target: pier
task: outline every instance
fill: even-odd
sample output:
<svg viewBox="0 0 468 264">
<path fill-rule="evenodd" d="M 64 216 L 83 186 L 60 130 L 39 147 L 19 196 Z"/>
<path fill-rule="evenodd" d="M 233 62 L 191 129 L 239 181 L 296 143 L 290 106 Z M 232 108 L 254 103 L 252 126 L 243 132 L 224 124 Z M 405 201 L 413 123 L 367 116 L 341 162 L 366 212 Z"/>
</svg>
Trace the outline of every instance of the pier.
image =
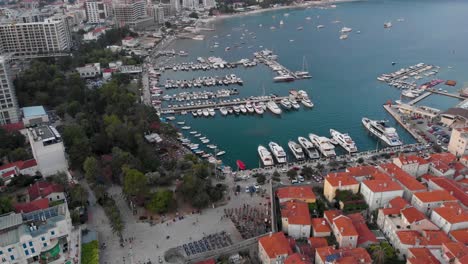
<svg viewBox="0 0 468 264">
<path fill-rule="evenodd" d="M 271 51 L 267 50 L 262 51 L 254 53 L 256 59 L 263 63 L 269 67 L 279 75 L 273 79 L 276 81 L 281 82 L 293 81 L 299 79 L 307 79 L 311 77 L 308 72 L 304 71 L 300 72 L 294 72 L 290 70 L 281 64 L 276 60 L 277 56 L 272 53 Z"/>
<path fill-rule="evenodd" d="M 412 105 L 411 106 L 415 104 L 424 99 L 432 94 L 431 92 L 427 92 L 417 97 L 409 102 L 408 105 Z"/>
<path fill-rule="evenodd" d="M 161 113 L 163 114 L 174 113 L 179 113 L 183 111 L 191 111 L 208 108 L 216 108 L 232 106 L 237 105 L 245 104 L 249 102 L 252 103 L 267 102 L 272 100 L 276 102 L 278 102 L 282 100 L 283 99 L 287 99 L 290 97 L 288 96 L 285 96 L 281 97 L 275 97 L 261 98 L 247 99 L 243 99 L 239 101 L 224 102 L 220 102 L 212 104 L 193 105 L 187 106 L 176 107 L 166 108 L 161 108 Z"/>
<path fill-rule="evenodd" d="M 444 92 L 442 91 L 438 91 L 434 89 L 429 89 L 431 90 L 427 90 L 430 92 L 436 94 L 447 96 L 454 98 L 460 99 L 461 100 L 465 100 L 466 98 L 456 94 Z"/>
<path fill-rule="evenodd" d="M 386 111 L 403 127 L 419 142 L 425 142 L 424 139 L 415 132 L 406 124 L 405 124 L 401 118 L 398 113 L 396 113 L 394 109 L 389 105 L 388 104 L 384 104 L 383 106 Z"/>
</svg>

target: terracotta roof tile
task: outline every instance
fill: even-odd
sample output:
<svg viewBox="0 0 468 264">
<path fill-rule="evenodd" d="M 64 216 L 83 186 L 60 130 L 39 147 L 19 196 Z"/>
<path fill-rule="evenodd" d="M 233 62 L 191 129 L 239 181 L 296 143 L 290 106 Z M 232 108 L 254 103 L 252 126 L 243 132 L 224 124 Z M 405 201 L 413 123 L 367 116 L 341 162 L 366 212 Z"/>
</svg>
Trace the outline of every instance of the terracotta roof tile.
<svg viewBox="0 0 468 264">
<path fill-rule="evenodd" d="M 378 242 L 376 237 L 373 232 L 369 229 L 363 216 L 359 213 L 354 213 L 356 214 L 351 214 L 347 216 L 351 219 L 354 226 L 359 236 L 358 239 L 358 245 L 359 245 L 370 242 L 371 243 L 376 243 Z"/>
<path fill-rule="evenodd" d="M 395 208 L 402 209 L 410 205 L 404 198 L 400 197 L 396 197 L 389 201 L 389 206 L 390 204 L 391 208 Z"/>
<path fill-rule="evenodd" d="M 463 243 L 466 245 L 468 245 L 468 229 L 462 229 L 458 230 L 450 231 L 449 234 L 455 241 Z"/>
<path fill-rule="evenodd" d="M 458 242 L 449 242 L 443 244 L 443 250 L 448 258 L 448 259 L 461 258 L 467 255 L 468 255 L 468 248 L 464 243 Z"/>
<path fill-rule="evenodd" d="M 354 226 L 352 221 L 349 217 L 342 215 L 338 216 L 333 219 L 333 222 L 336 227 L 338 232 L 343 236 L 358 236 L 358 233 Z"/>
<path fill-rule="evenodd" d="M 304 255 L 297 253 L 293 253 L 295 254 L 290 255 L 285 259 L 284 264 L 312 264 L 312 262 L 310 258 Z"/>
<path fill-rule="evenodd" d="M 290 224 L 301 225 L 311 225 L 311 220 L 309 212 L 308 204 L 304 202 L 298 201 L 286 201 L 288 202 L 281 203 L 280 208 L 281 206 L 281 216 L 288 219 L 288 223 Z"/>
<path fill-rule="evenodd" d="M 385 208 L 383 209 L 378 209 L 381 210 L 383 213 L 383 215 L 395 215 L 400 214 L 400 209 L 398 208 Z"/>
<path fill-rule="evenodd" d="M 467 194 L 462 186 L 456 182 L 454 180 L 441 177 L 435 177 L 430 180 L 430 181 L 437 185 L 441 188 L 449 192 L 450 193 L 461 202 L 464 206 L 468 206 L 468 194 Z"/>
<path fill-rule="evenodd" d="M 394 164 L 393 163 L 389 163 L 387 164 L 383 164 L 379 166 L 388 174 L 396 179 L 400 184 L 408 189 L 408 190 L 413 191 L 427 190 L 425 186 L 410 175 Z"/>
<path fill-rule="evenodd" d="M 313 218 L 311 219 L 312 223 L 312 227 L 314 231 L 319 233 L 326 232 L 331 232 L 331 229 L 325 218 Z"/>
<path fill-rule="evenodd" d="M 355 167 L 350 167 L 346 169 L 350 177 L 351 176 L 356 177 L 369 176 L 378 171 L 378 169 L 373 166 L 359 166 Z"/>
<path fill-rule="evenodd" d="M 310 237 L 309 239 L 309 243 L 312 249 L 314 250 L 318 248 L 327 247 L 328 245 L 327 239 L 323 237 Z"/>
<path fill-rule="evenodd" d="M 429 264 L 440 264 L 440 261 L 433 255 L 429 249 L 425 248 L 409 248 L 408 250 L 412 256 L 407 261 L 411 264 L 418 264 L 422 263 Z"/>
<path fill-rule="evenodd" d="M 324 211 L 324 217 L 330 225 L 333 223 L 333 219 L 336 217 L 343 214 L 341 210 L 334 209 L 336 210 L 330 210 Z"/>
<path fill-rule="evenodd" d="M 412 223 L 417 222 L 422 220 L 427 219 L 425 215 L 414 207 L 411 207 L 401 210 L 402 217 L 403 215 L 407 221 L 412 224 Z"/>
<path fill-rule="evenodd" d="M 387 192 L 403 190 L 399 184 L 393 181 L 375 180 L 366 180 L 361 183 L 365 185 L 373 192 Z"/>
<path fill-rule="evenodd" d="M 464 223 L 464 222 L 468 223 L 468 211 L 460 206 L 453 205 L 451 206 L 446 206 L 432 209 L 435 212 L 448 222 L 452 224 L 460 223 Z"/>
<path fill-rule="evenodd" d="M 350 173 L 344 172 L 339 172 L 337 173 L 330 173 L 325 177 L 325 181 L 327 181 L 331 186 L 336 187 L 342 186 L 357 185 L 359 184 L 357 180 L 353 177 L 348 174 Z"/>
<path fill-rule="evenodd" d="M 43 198 L 51 194 L 52 193 L 64 192 L 64 190 L 63 186 L 44 181 L 40 181 L 42 182 L 37 182 L 28 188 L 28 191 L 30 200 L 36 200 L 36 199 L 41 197 Z"/>
<path fill-rule="evenodd" d="M 457 199 L 451 195 L 445 190 L 432 190 L 434 191 L 420 192 L 414 193 L 414 196 L 418 198 L 421 202 L 426 203 L 430 203 L 442 201 L 442 202 L 451 201 L 457 201 Z"/>
<path fill-rule="evenodd" d="M 325 261 L 328 256 L 335 255 L 336 257 L 334 263 L 339 264 L 371 264 L 372 260 L 370 256 L 367 251 L 363 248 L 345 248 L 335 249 L 330 246 L 328 247 L 318 248 L 317 253 L 322 262 L 325 263 Z"/>
<path fill-rule="evenodd" d="M 429 163 L 429 162 L 421 157 L 420 157 L 416 155 L 410 155 L 404 156 L 406 155 L 400 155 L 398 158 L 403 165 L 411 164 L 413 163 L 417 163 L 420 165 L 424 165 Z"/>
<path fill-rule="evenodd" d="M 39 210 L 48 208 L 49 206 L 49 201 L 47 198 L 43 198 L 43 199 L 36 200 L 28 203 L 19 203 L 14 205 L 15 211 L 17 213 L 27 213 Z"/>
<path fill-rule="evenodd" d="M 278 189 L 276 192 L 277 197 L 280 199 L 314 199 L 315 201 L 316 197 L 313 192 L 311 187 L 299 186 L 289 186 L 291 187 L 286 187 Z"/>
<path fill-rule="evenodd" d="M 292 254 L 292 251 L 289 245 L 289 243 L 283 232 L 276 232 L 278 233 L 273 233 L 269 235 L 264 236 L 259 239 L 259 243 L 263 248 L 269 257 L 271 260 L 271 258 L 275 258 L 279 255 L 288 255 Z"/>
</svg>

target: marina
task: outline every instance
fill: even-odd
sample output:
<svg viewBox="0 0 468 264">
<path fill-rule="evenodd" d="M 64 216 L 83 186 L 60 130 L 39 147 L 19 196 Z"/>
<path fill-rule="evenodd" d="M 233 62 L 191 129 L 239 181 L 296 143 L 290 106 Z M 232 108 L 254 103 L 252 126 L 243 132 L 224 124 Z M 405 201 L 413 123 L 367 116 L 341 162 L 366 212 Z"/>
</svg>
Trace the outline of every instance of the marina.
<svg viewBox="0 0 468 264">
<path fill-rule="evenodd" d="M 274 78 L 274 82 L 290 82 L 299 79 L 307 79 L 311 78 L 308 71 L 305 70 L 305 65 L 302 70 L 303 71 L 298 71 L 294 72 L 290 70 L 281 64 L 277 60 L 278 56 L 271 51 L 266 49 L 259 52 L 255 52 L 254 55 L 260 62 L 266 65 L 275 72 L 278 74 Z"/>
</svg>

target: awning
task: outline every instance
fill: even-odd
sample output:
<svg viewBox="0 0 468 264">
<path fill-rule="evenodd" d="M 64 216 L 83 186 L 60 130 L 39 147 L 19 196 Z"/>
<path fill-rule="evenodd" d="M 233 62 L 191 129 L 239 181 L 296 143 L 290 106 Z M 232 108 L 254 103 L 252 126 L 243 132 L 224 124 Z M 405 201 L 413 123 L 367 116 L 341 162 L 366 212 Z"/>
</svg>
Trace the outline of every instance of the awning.
<svg viewBox="0 0 468 264">
<path fill-rule="evenodd" d="M 58 242 L 55 246 L 49 250 L 45 252 L 41 253 L 41 259 L 46 260 L 52 259 L 57 257 L 60 253 L 60 247 Z"/>
</svg>

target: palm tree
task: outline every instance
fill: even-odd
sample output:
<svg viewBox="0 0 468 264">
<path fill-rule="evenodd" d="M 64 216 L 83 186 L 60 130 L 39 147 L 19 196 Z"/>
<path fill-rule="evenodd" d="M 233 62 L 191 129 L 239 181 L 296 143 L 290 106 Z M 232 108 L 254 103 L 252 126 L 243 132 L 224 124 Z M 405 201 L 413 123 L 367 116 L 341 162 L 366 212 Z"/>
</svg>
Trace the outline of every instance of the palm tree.
<svg viewBox="0 0 468 264">
<path fill-rule="evenodd" d="M 379 245 L 377 245 L 373 251 L 372 255 L 376 264 L 384 264 L 385 262 L 385 252 L 383 248 Z"/>
</svg>

